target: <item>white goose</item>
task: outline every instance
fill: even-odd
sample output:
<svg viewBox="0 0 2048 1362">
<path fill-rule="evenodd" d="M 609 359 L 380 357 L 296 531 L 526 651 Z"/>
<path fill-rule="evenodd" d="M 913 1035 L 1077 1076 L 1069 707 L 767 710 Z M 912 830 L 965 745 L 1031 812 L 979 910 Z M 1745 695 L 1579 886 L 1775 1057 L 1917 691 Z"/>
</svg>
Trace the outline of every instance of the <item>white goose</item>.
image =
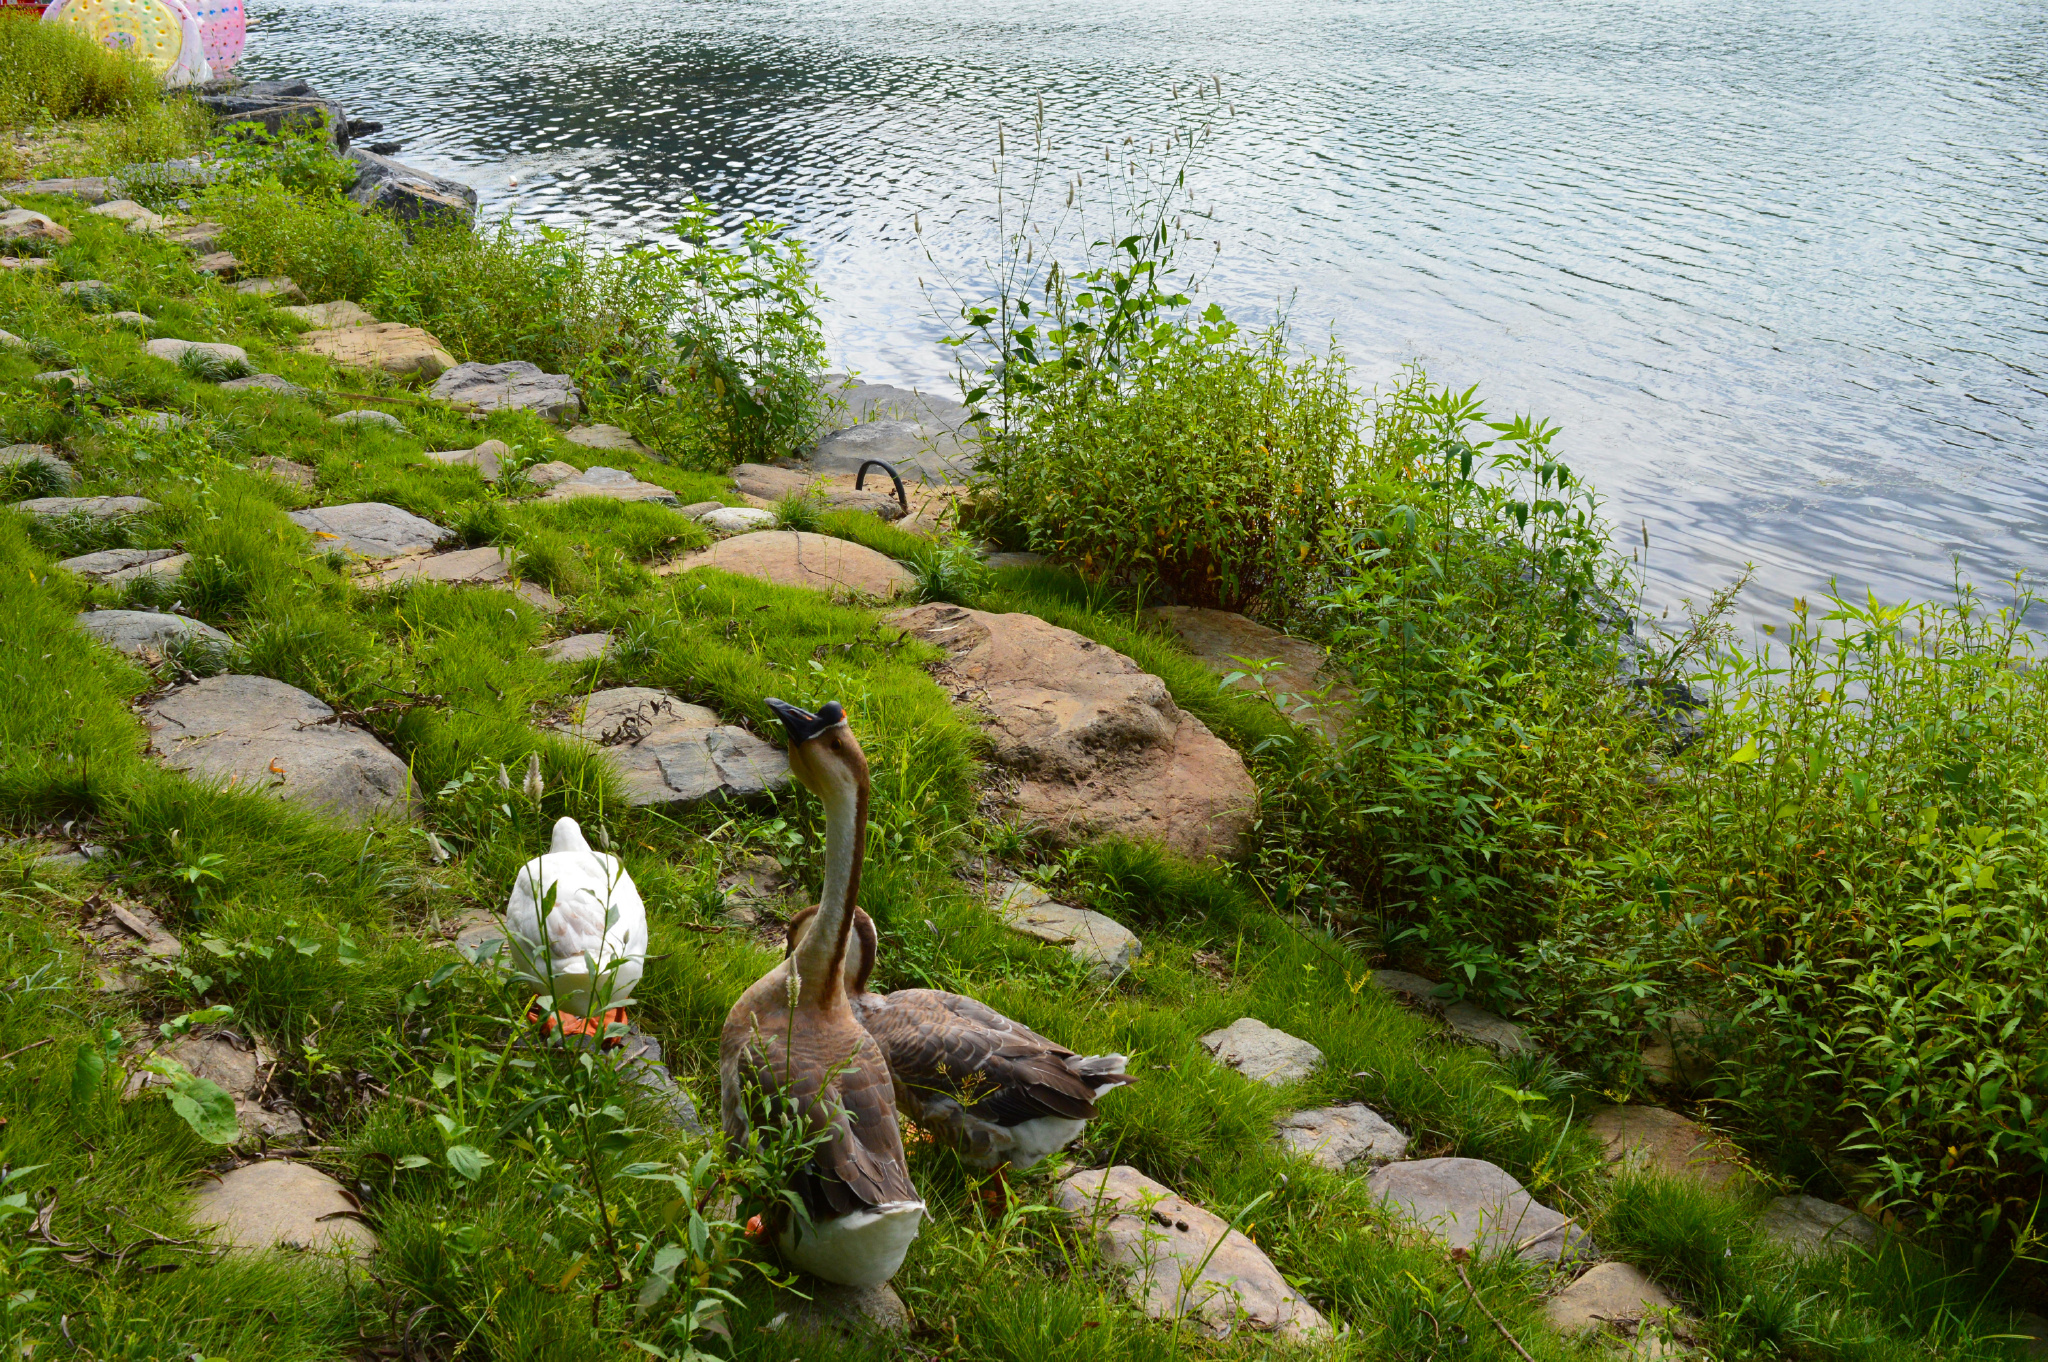
<svg viewBox="0 0 2048 1362">
<path fill-rule="evenodd" d="M 553 994 L 555 1011 L 546 1024 L 574 1035 L 603 1037 L 607 1023 L 623 1024 L 633 991 L 643 976 L 648 940 L 647 913 L 636 887 L 617 857 L 591 849 L 576 819 L 564 816 L 555 823 L 548 852 L 527 862 L 518 872 L 504 915 L 515 968 L 532 979 L 537 992 Z"/>
</svg>

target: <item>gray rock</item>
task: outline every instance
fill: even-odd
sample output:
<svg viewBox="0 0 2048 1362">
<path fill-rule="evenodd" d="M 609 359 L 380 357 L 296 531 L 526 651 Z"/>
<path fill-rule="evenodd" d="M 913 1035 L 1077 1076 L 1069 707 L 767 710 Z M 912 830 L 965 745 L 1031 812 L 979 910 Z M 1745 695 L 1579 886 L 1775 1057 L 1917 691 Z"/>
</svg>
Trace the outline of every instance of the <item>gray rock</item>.
<svg viewBox="0 0 2048 1362">
<path fill-rule="evenodd" d="M 775 512 L 753 507 L 721 507 L 696 517 L 707 527 L 724 534 L 741 534 L 772 527 L 777 519 Z"/>
<path fill-rule="evenodd" d="M 35 375 L 31 381 L 42 387 L 55 389 L 67 384 L 73 392 L 82 394 L 91 392 L 95 386 L 87 371 L 79 369 L 49 371 Z"/>
<path fill-rule="evenodd" d="M 27 352 L 32 348 L 29 342 L 20 337 L 0 329 L 0 350 L 5 350 L 19 352 Z"/>
<path fill-rule="evenodd" d="M 485 546 L 436 554 L 412 556 L 401 560 L 376 573 L 369 579 L 380 585 L 420 582 L 431 582 L 449 585 L 508 585 L 514 580 L 508 553 L 496 547 Z"/>
<path fill-rule="evenodd" d="M 6 193 L 22 195 L 36 195 L 68 198 L 91 204 L 104 203 L 112 194 L 106 177 L 69 177 L 13 182 L 3 186 Z"/>
<path fill-rule="evenodd" d="M 770 1329 L 800 1337 L 819 1337 L 833 1333 L 898 1335 L 907 1332 L 912 1323 L 908 1308 L 890 1285 L 855 1287 L 808 1278 L 802 1282 L 803 1297 L 793 1292 L 777 1292 L 775 1299 L 780 1309 Z"/>
<path fill-rule="evenodd" d="M 366 409 L 358 409 L 336 414 L 327 419 L 330 424 L 350 426 L 378 426 L 402 433 L 407 429 L 403 423 L 389 413 Z"/>
<path fill-rule="evenodd" d="M 94 215 L 106 217 L 125 223 L 130 233 L 145 234 L 159 232 L 167 225 L 168 220 L 129 198 L 105 202 L 88 210 Z"/>
<path fill-rule="evenodd" d="M 348 120 L 340 103 L 321 94 L 304 80 L 246 82 L 227 92 L 202 94 L 199 101 L 224 123 L 255 123 L 274 134 L 285 128 L 324 127 L 337 153 L 349 150 Z"/>
<path fill-rule="evenodd" d="M 337 719 L 334 711 L 315 697 L 274 679 L 224 674 L 169 691 L 143 710 L 154 754 L 172 769 L 262 791 L 360 823 L 375 814 L 409 814 L 411 801 L 407 765 L 362 729 Z"/>
<path fill-rule="evenodd" d="M 237 257 L 226 251 L 214 251 L 200 254 L 193 264 L 195 272 L 209 276 L 223 282 L 233 280 L 239 272 L 241 265 Z"/>
<path fill-rule="evenodd" d="M 57 267 L 57 261 L 51 257 L 28 257 L 0 256 L 0 269 L 30 273 L 38 273 Z"/>
<path fill-rule="evenodd" d="M 110 647 L 134 657 L 148 657 L 174 645 L 204 644 L 225 650 L 233 645 L 229 636 L 202 622 L 181 616 L 147 611 L 120 610 L 82 612 L 77 618 L 80 627 Z"/>
<path fill-rule="evenodd" d="M 1458 1157 L 1391 1163 L 1370 1173 L 1367 1187 L 1395 1211 L 1449 1245 L 1486 1256 L 1514 1253 L 1527 1260 L 1550 1262 L 1598 1258 L 1598 1250 L 1592 1239 L 1562 1214 L 1535 1201 L 1515 1178 L 1499 1167 L 1484 1161 Z"/>
<path fill-rule="evenodd" d="M 652 453 L 628 432 L 621 428 L 603 423 L 574 427 L 562 436 L 568 442 L 587 448 L 612 451 L 626 451 L 645 455 Z"/>
<path fill-rule="evenodd" d="M 187 362 L 187 356 L 195 357 L 193 363 L 236 369 L 246 369 L 248 365 L 248 354 L 242 347 L 226 343 L 209 343 L 164 338 L 148 341 L 143 348 L 146 353 L 156 358 L 181 365 Z"/>
<path fill-rule="evenodd" d="M 1597 1111 L 1586 1123 L 1588 1130 L 1602 1141 L 1609 1162 L 1642 1164 L 1668 1176 L 1686 1178 L 1718 1190 L 1726 1190 L 1744 1178 L 1739 1152 L 1725 1137 L 1663 1107 L 1630 1104 Z"/>
<path fill-rule="evenodd" d="M 198 1188 L 190 1214 L 193 1224 L 212 1231 L 218 1241 L 238 1252 L 263 1252 L 281 1249 L 340 1254 L 364 1259 L 377 1248 L 377 1236 L 357 1218 L 360 1208 L 339 1182 L 309 1166 L 276 1158 L 244 1165 Z"/>
<path fill-rule="evenodd" d="M 67 485 L 75 485 L 80 479 L 74 467 L 67 461 L 61 458 L 51 446 L 39 444 L 17 444 L 0 448 L 0 469 L 38 470 L 41 477 Z"/>
<path fill-rule="evenodd" d="M 280 312 L 308 323 L 315 329 L 339 329 L 377 324 L 377 319 L 355 302 L 347 300 L 335 300 L 316 304 L 280 307 Z"/>
<path fill-rule="evenodd" d="M 431 396 L 462 408 L 479 411 L 530 410 L 550 420 L 570 419 L 581 410 L 581 396 L 569 376 L 547 374 L 536 365 L 524 360 L 497 364 L 461 363 L 441 374 L 431 389 Z"/>
<path fill-rule="evenodd" d="M 1143 948 L 1138 936 L 1103 914 L 1053 901 L 1041 888 L 1026 881 L 1009 881 L 1000 887 L 992 907 L 1011 929 L 1045 942 L 1064 946 L 1072 957 L 1088 967 L 1098 978 L 1111 979 L 1123 974 Z"/>
<path fill-rule="evenodd" d="M 131 496 L 93 496 L 89 497 L 50 497 L 25 500 L 14 505 L 14 510 L 41 517 L 86 516 L 97 519 L 109 519 L 148 513 L 157 509 L 157 503 L 146 498 Z"/>
<path fill-rule="evenodd" d="M 353 503 L 336 506 L 310 508 L 290 513 L 290 520 L 313 533 L 320 548 L 339 547 L 364 557 L 383 558 L 426 552 L 450 537 L 450 531 L 394 506 L 381 503 Z"/>
<path fill-rule="evenodd" d="M 237 392 L 266 391 L 281 396 L 305 399 L 313 396 L 310 390 L 275 375 L 260 373 L 227 381 L 219 385 L 220 391 Z"/>
<path fill-rule="evenodd" d="M 1504 1056 L 1529 1052 L 1535 1048 L 1521 1027 L 1471 1003 L 1451 1002 L 1437 996 L 1438 983 L 1403 970 L 1375 970 L 1374 981 L 1377 986 L 1394 994 L 1406 1004 L 1441 1018 L 1452 1032 L 1468 1042 L 1485 1046 Z"/>
<path fill-rule="evenodd" d="M 1382 1163 L 1402 1158 L 1410 1138 L 1363 1103 L 1350 1103 L 1312 1110 L 1298 1111 L 1278 1118 L 1274 1125 L 1282 1145 L 1291 1152 L 1333 1171 L 1340 1171 L 1362 1159 Z"/>
<path fill-rule="evenodd" d="M 1277 1087 L 1306 1079 L 1323 1060 L 1323 1053 L 1311 1043 L 1278 1030 L 1255 1018 L 1244 1017 L 1224 1028 L 1201 1036 L 1200 1043 L 1222 1065 L 1236 1070 L 1249 1079 Z"/>
<path fill-rule="evenodd" d="M 1107 1261 L 1129 1272 L 1126 1289 L 1149 1316 L 1163 1321 L 1188 1317 L 1213 1338 L 1227 1338 L 1240 1329 L 1271 1335 L 1291 1344 L 1329 1337 L 1329 1325 L 1250 1239 L 1219 1217 L 1127 1166 L 1078 1172 L 1055 1187 L 1053 1200 L 1061 1209 L 1092 1224 L 1098 1245 Z"/>
<path fill-rule="evenodd" d="M 686 804 L 709 799 L 737 799 L 757 796 L 787 786 L 791 777 L 786 753 L 737 726 L 723 725 L 712 710 L 685 703 L 662 691 L 639 687 L 623 687 L 593 693 L 557 728 L 602 749 L 621 776 L 631 802 L 636 806 Z"/>
<path fill-rule="evenodd" d="M 164 239 L 183 246 L 197 255 L 207 255 L 219 252 L 226 230 L 222 223 L 203 221 L 166 227 L 163 232 Z"/>
<path fill-rule="evenodd" d="M 474 448 L 456 451 L 430 451 L 425 454 L 428 459 L 447 466 L 466 466 L 476 468 L 486 481 L 495 482 L 499 479 L 504 461 L 511 459 L 513 451 L 504 441 L 493 439 L 484 441 Z"/>
<path fill-rule="evenodd" d="M 1614 1324 L 1637 1323 L 1652 1315 L 1675 1315 L 1676 1303 L 1638 1269 L 1620 1262 L 1605 1262 L 1596 1265 L 1545 1302 L 1545 1314 L 1554 1328 L 1563 1333 L 1592 1333 Z"/>
<path fill-rule="evenodd" d="M 0 213 L 0 242 L 8 245 L 46 248 L 69 243 L 73 239 L 70 230 L 43 214 L 24 209 L 12 209 Z"/>
<path fill-rule="evenodd" d="M 238 295 L 268 298 L 284 304 L 301 304 L 305 302 L 305 295 L 296 282 L 287 276 L 278 275 L 246 279 L 232 285 L 232 291 Z"/>
<path fill-rule="evenodd" d="M 724 503 L 715 501 L 705 501 L 690 504 L 679 508 L 683 514 L 700 520 L 707 515 L 719 510 L 726 509 Z"/>
<path fill-rule="evenodd" d="M 469 185 L 420 170 L 362 148 L 352 148 L 347 155 L 358 167 L 357 176 L 347 196 L 358 204 L 387 213 L 400 221 L 415 222 L 439 216 L 467 223 L 473 221 L 477 203 L 477 192 Z"/>
<path fill-rule="evenodd" d="M 1034 567 L 1043 566 L 1049 561 L 1044 554 L 1033 552 L 1011 551 L 998 551 L 983 555 L 983 561 L 990 567 L 996 569 Z"/>
<path fill-rule="evenodd" d="M 109 189 L 131 199 L 139 192 L 148 197 L 175 190 L 201 188 L 214 183 L 219 177 L 218 163 L 202 158 L 179 158 L 161 161 L 129 164 L 107 180 Z"/>
<path fill-rule="evenodd" d="M 1758 1227 L 1767 1238 L 1801 1256 L 1836 1251 L 1846 1247 L 1873 1248 L 1883 1236 L 1877 1223 L 1855 1211 L 1807 1195 L 1774 1197 L 1758 1220 Z"/>
<path fill-rule="evenodd" d="M 902 421 L 877 420 L 826 435 L 810 454 L 811 467 L 817 472 L 854 474 L 868 458 L 890 464 L 907 481 L 949 484 L 966 482 L 977 476 L 974 456 L 953 432 L 942 427 Z"/>
<path fill-rule="evenodd" d="M 106 584 L 119 584 L 145 576 L 177 577 L 190 560 L 190 555 L 174 549 L 110 549 L 66 559 L 59 562 L 58 567 Z"/>
<path fill-rule="evenodd" d="M 550 488 L 546 500 L 559 501 L 587 497 L 597 497 L 623 501 L 649 501 L 673 505 L 679 500 L 674 492 L 666 488 L 639 480 L 625 471 L 596 465 L 573 477 L 556 483 Z"/>
<path fill-rule="evenodd" d="M 705 1133 L 702 1121 L 691 1097 L 675 1080 L 664 1063 L 662 1046 L 658 1040 L 634 1027 L 612 1054 L 618 1069 L 649 1092 L 660 1106 L 672 1127 L 692 1136 Z"/>
<path fill-rule="evenodd" d="M 145 330 L 152 325 L 153 319 L 141 312 L 123 310 L 98 315 L 94 320 L 104 325 L 121 326 L 131 326 Z"/>
<path fill-rule="evenodd" d="M 316 489 L 318 476 L 316 469 L 278 456 L 259 456 L 251 460 L 249 465 L 252 470 L 299 488 L 310 491 Z"/>
<path fill-rule="evenodd" d="M 545 490 L 581 476 L 583 471 L 563 461 L 550 461 L 545 463 L 530 466 L 522 470 L 522 477 L 533 488 Z"/>
<path fill-rule="evenodd" d="M 549 643 L 543 650 L 549 660 L 561 663 L 579 663 L 600 657 L 610 648 L 613 635 L 608 632 L 579 634 Z"/>
<path fill-rule="evenodd" d="M 153 411 L 127 413 L 123 419 L 136 429 L 160 432 L 183 427 L 189 424 L 189 419 L 180 413 Z"/>
<path fill-rule="evenodd" d="M 112 285 L 102 280 L 90 279 L 68 281 L 58 284 L 58 292 L 83 306 L 94 309 L 112 306 L 116 295 Z"/>
</svg>

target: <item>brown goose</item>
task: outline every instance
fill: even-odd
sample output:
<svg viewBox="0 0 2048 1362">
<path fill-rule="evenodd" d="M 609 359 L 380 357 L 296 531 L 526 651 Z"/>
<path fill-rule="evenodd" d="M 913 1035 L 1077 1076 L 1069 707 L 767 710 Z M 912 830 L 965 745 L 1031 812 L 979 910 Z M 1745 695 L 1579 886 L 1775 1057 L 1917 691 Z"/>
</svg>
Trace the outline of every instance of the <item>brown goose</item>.
<svg viewBox="0 0 2048 1362">
<path fill-rule="evenodd" d="M 729 1141 L 740 1143 L 761 1096 L 777 1094 L 801 1111 L 811 1133 L 828 1135 L 794 1181 L 809 1222 L 785 1224 L 777 1233 L 777 1244 L 790 1264 L 828 1281 L 857 1286 L 880 1285 L 897 1271 L 926 1211 L 908 1176 L 885 1057 L 852 1012 L 843 982 L 867 819 L 868 785 L 866 760 L 836 701 L 814 714 L 768 699 L 789 734 L 792 771 L 826 809 L 826 867 L 820 908 L 790 955 L 746 991 L 728 1015 L 721 1038 L 721 1115 Z"/>
<path fill-rule="evenodd" d="M 973 999 L 941 990 L 913 989 L 878 995 L 866 989 L 876 957 L 877 931 L 867 913 L 854 910 L 854 941 L 845 962 L 846 986 L 855 1013 L 887 1056 L 898 1108 L 974 1167 L 1026 1170 L 1079 1137 L 1104 1091 L 1131 1081 L 1125 1055 L 1079 1056 Z M 807 908 L 790 921 L 788 932 L 792 948 L 817 909 Z"/>
</svg>

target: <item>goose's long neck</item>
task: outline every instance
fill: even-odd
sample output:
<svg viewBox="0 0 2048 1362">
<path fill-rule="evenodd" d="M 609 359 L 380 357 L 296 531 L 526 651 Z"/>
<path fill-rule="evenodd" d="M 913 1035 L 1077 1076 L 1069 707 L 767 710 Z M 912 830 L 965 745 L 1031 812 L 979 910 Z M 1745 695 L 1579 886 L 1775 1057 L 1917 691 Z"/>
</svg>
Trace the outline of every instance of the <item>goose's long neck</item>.
<svg viewBox="0 0 2048 1362">
<path fill-rule="evenodd" d="M 819 910 L 799 945 L 794 959 L 801 978 L 800 1004 L 825 1008 L 844 995 L 843 976 L 858 889 L 868 813 L 868 788 L 865 779 L 837 784 L 826 801 L 826 866 Z"/>
</svg>

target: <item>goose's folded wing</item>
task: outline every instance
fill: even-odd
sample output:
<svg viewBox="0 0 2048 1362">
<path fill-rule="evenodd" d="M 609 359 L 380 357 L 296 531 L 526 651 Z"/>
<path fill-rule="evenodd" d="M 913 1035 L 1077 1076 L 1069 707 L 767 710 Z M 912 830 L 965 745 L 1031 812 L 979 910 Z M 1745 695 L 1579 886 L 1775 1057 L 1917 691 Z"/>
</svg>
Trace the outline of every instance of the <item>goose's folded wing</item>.
<svg viewBox="0 0 2048 1362">
<path fill-rule="evenodd" d="M 912 1090 L 942 1092 L 955 1097 L 977 1114 L 1007 1126 L 1046 1116 L 1085 1120 L 1096 1115 L 1091 1086 L 1065 1066 L 1073 1054 L 972 1000 L 933 991 L 905 991 L 889 995 L 888 1006 L 865 1020 L 887 1055 L 891 1073 Z"/>
<path fill-rule="evenodd" d="M 826 1090 L 828 1104 L 835 1102 L 844 1112 L 830 1139 L 814 1156 L 827 1200 L 842 1212 L 918 1198 L 905 1163 L 889 1071 L 872 1043 L 863 1043 L 853 1061 Z M 850 1204 L 839 1205 L 841 1187 Z"/>
</svg>

